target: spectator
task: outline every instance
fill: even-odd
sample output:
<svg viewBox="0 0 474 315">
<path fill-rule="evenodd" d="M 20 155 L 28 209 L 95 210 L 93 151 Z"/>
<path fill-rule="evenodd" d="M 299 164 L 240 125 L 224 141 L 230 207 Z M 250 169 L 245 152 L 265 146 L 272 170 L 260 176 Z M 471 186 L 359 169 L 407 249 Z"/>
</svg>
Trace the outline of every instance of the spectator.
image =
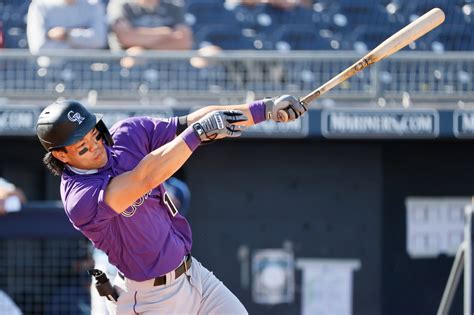
<svg viewBox="0 0 474 315">
<path fill-rule="evenodd" d="M 3 215 L 9 212 L 15 212 L 20 210 L 22 205 L 26 200 L 25 196 L 21 189 L 18 188 L 14 185 L 3 178 L 0 177 L 0 215 Z"/>
<path fill-rule="evenodd" d="M 40 53 L 44 50 L 53 49 L 69 49 L 73 48 L 84 49 L 96 49 L 105 48 L 107 44 L 107 34 L 104 7 L 99 0 L 33 0 L 29 8 L 27 20 L 27 37 L 30 51 L 33 55 Z"/>
<path fill-rule="evenodd" d="M 108 17 L 109 23 L 113 32 L 109 39 L 109 44 L 112 49 L 127 49 L 131 48 L 138 49 L 163 50 L 188 50 L 192 48 L 193 38 L 191 28 L 184 23 L 184 12 L 183 5 L 176 5 L 177 1 L 165 0 L 125 0 L 119 1 L 109 1 L 108 12 Z"/>
</svg>

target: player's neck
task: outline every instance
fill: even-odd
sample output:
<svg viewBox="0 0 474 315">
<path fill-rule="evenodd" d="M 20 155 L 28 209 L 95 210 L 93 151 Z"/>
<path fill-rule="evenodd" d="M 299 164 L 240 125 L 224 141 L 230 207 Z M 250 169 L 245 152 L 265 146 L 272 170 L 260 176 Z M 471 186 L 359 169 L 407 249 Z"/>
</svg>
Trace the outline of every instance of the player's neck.
<svg viewBox="0 0 474 315">
<path fill-rule="evenodd" d="M 72 171 L 77 174 L 83 175 L 88 174 L 94 174 L 98 172 L 98 169 L 86 169 L 88 170 L 78 168 L 68 165 L 66 166 Z"/>
</svg>

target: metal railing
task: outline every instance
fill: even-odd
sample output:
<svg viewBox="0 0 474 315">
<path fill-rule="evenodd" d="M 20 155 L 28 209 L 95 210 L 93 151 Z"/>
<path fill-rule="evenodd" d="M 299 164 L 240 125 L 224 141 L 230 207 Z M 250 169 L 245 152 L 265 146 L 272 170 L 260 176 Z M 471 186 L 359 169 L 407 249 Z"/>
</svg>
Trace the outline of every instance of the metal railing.
<svg viewBox="0 0 474 315">
<path fill-rule="evenodd" d="M 460 245 L 456 254 L 450 273 L 440 304 L 438 308 L 437 315 L 445 315 L 450 314 L 450 310 L 459 282 L 462 273 L 464 272 L 463 287 L 463 314 L 472 314 L 472 274 L 472 226 L 473 204 L 465 206 L 465 217 L 464 240 Z"/>
<path fill-rule="evenodd" d="M 3 97 L 12 98 L 61 97 L 85 97 L 91 93 L 103 99 L 137 99 L 155 97 L 168 97 L 178 99 L 208 99 L 224 97 L 243 98 L 250 92 L 260 96 L 288 93 L 302 96 L 324 83 L 357 60 L 361 56 L 352 51 L 327 52 L 323 51 L 303 52 L 251 51 L 226 51 L 213 56 L 203 56 L 195 52 L 146 52 L 135 56 L 98 50 L 91 51 L 81 50 L 52 51 L 45 56 L 33 56 L 24 50 L 0 50 L 0 92 Z M 412 100 L 474 101 L 474 54 L 467 52 L 454 52 L 439 54 L 427 52 L 400 52 L 357 74 L 327 94 L 326 98 L 337 100 L 353 100 L 402 99 L 408 95 Z"/>
</svg>

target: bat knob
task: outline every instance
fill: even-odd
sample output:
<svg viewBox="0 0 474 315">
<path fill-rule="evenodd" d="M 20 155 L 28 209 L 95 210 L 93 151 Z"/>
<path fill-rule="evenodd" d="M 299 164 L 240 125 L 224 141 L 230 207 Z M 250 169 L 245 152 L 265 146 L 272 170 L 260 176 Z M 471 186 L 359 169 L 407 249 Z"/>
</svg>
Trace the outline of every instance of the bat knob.
<svg viewBox="0 0 474 315">
<path fill-rule="evenodd" d="M 289 117 L 288 116 L 287 112 L 283 110 L 279 110 L 277 113 L 277 118 L 279 122 L 287 122 Z"/>
</svg>

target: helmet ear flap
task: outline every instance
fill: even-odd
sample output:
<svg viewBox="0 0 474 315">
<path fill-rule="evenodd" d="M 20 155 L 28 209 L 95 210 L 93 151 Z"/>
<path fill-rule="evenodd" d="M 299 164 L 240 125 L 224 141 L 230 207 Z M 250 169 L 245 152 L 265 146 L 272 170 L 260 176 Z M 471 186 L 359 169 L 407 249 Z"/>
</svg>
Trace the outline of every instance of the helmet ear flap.
<svg viewBox="0 0 474 315">
<path fill-rule="evenodd" d="M 108 146 L 113 146 L 114 142 L 112 138 L 108 129 L 105 124 L 102 120 L 99 120 L 95 126 L 96 128 L 102 136 Z"/>
</svg>

